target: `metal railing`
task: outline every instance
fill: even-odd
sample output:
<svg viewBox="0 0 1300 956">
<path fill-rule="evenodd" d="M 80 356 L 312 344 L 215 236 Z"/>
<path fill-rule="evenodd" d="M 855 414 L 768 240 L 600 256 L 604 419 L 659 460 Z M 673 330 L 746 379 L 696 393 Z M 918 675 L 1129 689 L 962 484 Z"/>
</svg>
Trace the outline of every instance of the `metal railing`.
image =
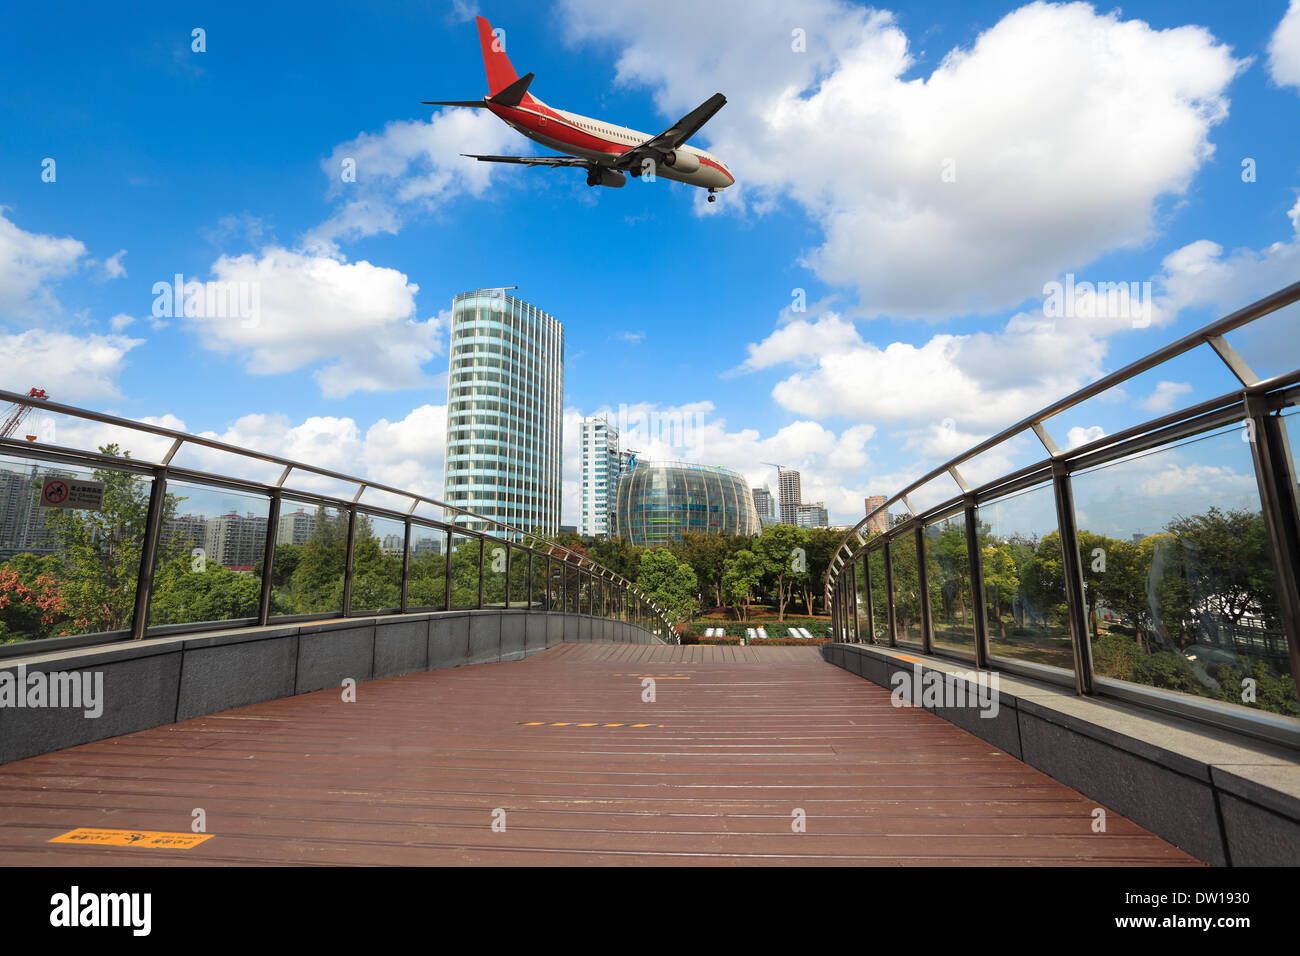
<svg viewBox="0 0 1300 956">
<path fill-rule="evenodd" d="M 1300 746 L 1300 723 L 1287 717 L 1097 674 L 1090 637 L 1097 638 L 1096 605 L 1087 601 L 1072 474 L 1144 452 L 1165 448 L 1228 426 L 1245 425 L 1276 590 L 1274 597 L 1283 633 L 1292 683 L 1300 679 L 1300 505 L 1295 464 L 1281 412 L 1300 401 L 1300 369 L 1261 378 L 1223 336 L 1300 300 L 1300 281 L 1212 323 L 1080 389 L 977 444 L 907 485 L 869 513 L 841 539 L 822 582 L 837 641 L 900 644 L 894 559 L 915 549 L 920 635 L 904 642 L 924 653 L 958 659 L 982 669 L 993 669 L 978 508 L 1031 488 L 1052 489 L 1073 668 L 1055 668 L 998 658 L 996 669 L 1059 683 L 1071 681 L 1077 694 L 1111 697 Z M 1233 391 L 1063 451 L 1046 428 L 1050 419 L 1175 358 L 1207 345 L 1241 386 Z M 965 580 L 972 598 L 971 649 L 968 653 L 937 645 L 928 572 L 926 528 L 951 518 L 966 523 Z M 1031 431 L 1046 453 L 1045 457 L 974 487 L 966 480 L 960 466 Z M 949 479 L 957 492 L 930 506 L 919 509 L 912 500 L 922 488 L 930 499 Z M 882 561 L 885 595 L 873 595 L 872 569 L 876 561 Z M 900 503 L 907 513 L 889 527 L 889 508 Z M 865 587 L 866 610 L 860 613 L 858 595 Z M 866 634 L 859 633 L 865 616 Z"/>
<path fill-rule="evenodd" d="M 19 438 L 0 438 L 0 454 L 34 462 L 145 476 L 151 479 L 130 623 L 124 632 L 70 635 L 68 639 L 44 638 L 0 647 L 42 649 L 72 642 L 77 646 L 242 625 L 261 626 L 276 622 L 485 607 L 485 565 L 490 543 L 501 547 L 505 562 L 503 601 L 486 606 L 559 610 L 639 623 L 670 643 L 677 639 L 667 615 L 636 584 L 592 560 L 589 556 L 540 535 L 415 492 L 210 438 L 0 389 L 0 400 L 85 422 L 91 422 L 171 442 L 166 452 L 155 461 Z M 159 626 L 148 623 L 170 479 L 212 490 L 256 495 L 265 499 L 266 535 L 260 558 L 260 591 L 256 616 Z M 272 613 L 272 585 L 282 501 L 332 509 L 346 521 L 346 548 L 340 609 L 280 616 Z M 358 610 L 351 607 L 357 519 L 374 517 L 402 523 L 400 601 L 397 607 Z M 412 559 L 411 534 L 414 527 L 443 534 L 445 587 L 443 607 L 410 607 L 408 589 Z M 186 445 L 229 454 L 241 462 L 275 466 L 282 470 L 274 481 L 255 481 L 243 474 L 223 474 L 177 465 L 176 456 Z M 452 607 L 453 542 L 456 538 L 478 541 L 477 600 Z M 327 494 L 291 483 L 301 477 L 330 480 L 352 486 L 352 495 Z M 528 562 L 524 600 L 512 599 L 512 566 L 526 555 Z M 366 492 L 382 494 L 406 507 L 393 507 L 361 501 Z M 442 519 L 415 514 L 423 504 L 440 510 Z"/>
</svg>

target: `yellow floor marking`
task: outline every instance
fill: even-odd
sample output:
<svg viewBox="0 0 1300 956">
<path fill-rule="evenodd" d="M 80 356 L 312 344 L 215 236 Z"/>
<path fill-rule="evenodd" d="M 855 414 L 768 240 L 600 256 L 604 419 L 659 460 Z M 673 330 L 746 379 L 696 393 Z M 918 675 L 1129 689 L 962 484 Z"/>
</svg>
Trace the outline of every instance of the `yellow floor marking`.
<svg viewBox="0 0 1300 956">
<path fill-rule="evenodd" d="M 584 727 L 593 727 L 599 725 L 596 723 L 579 723 L 575 726 Z"/>
<path fill-rule="evenodd" d="M 906 655 L 900 655 L 897 655 L 898 658 L 907 661 L 917 663 L 921 663 L 924 661 L 922 659 Z"/>
<path fill-rule="evenodd" d="M 646 727 L 657 726 L 656 725 L 645 723 L 638 723 L 636 724 L 632 724 L 629 726 L 636 728 L 642 728 Z"/>
<path fill-rule="evenodd" d="M 57 843 L 114 846 L 134 846 L 170 849 L 190 849 L 211 838 L 214 834 L 177 832 L 106 829 L 90 828 L 79 828 L 47 841 Z"/>
<path fill-rule="evenodd" d="M 622 723 L 607 723 L 603 725 L 606 727 L 617 727 L 626 726 Z"/>
<path fill-rule="evenodd" d="M 568 726 L 571 724 L 568 722 L 558 722 L 551 725 L 554 726 Z"/>
<path fill-rule="evenodd" d="M 527 726 L 540 726 L 544 724 L 544 722 L 526 722 L 522 725 Z"/>
</svg>

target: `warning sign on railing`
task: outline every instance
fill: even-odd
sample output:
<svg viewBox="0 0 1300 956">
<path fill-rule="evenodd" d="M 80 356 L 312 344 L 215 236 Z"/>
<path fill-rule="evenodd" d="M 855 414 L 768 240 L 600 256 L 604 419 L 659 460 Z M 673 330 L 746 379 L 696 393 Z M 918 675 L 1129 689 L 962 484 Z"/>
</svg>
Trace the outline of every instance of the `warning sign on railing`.
<svg viewBox="0 0 1300 956">
<path fill-rule="evenodd" d="M 105 485 L 101 482 L 63 478 L 49 478 L 42 485 L 41 506 L 74 509 L 101 510 Z"/>
</svg>

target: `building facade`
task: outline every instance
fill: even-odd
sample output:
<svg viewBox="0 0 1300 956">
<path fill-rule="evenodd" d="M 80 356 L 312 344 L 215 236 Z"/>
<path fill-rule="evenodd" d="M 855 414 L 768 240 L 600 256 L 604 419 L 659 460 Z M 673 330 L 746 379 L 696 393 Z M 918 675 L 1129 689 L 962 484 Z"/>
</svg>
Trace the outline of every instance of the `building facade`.
<svg viewBox="0 0 1300 956">
<path fill-rule="evenodd" d="M 554 536 L 560 524 L 563 411 L 564 330 L 555 318 L 532 305 L 500 290 L 478 290 L 454 296 L 449 374 L 444 500 L 450 504 L 531 532 Z M 459 517 L 456 522 L 480 530 L 489 530 L 487 523 Z"/>
<path fill-rule="evenodd" d="M 801 503 L 796 507 L 795 520 L 796 526 L 802 528 L 820 528 L 828 526 L 828 513 L 823 501 L 813 503 Z"/>
<path fill-rule="evenodd" d="M 207 519 L 205 552 L 207 559 L 230 568 L 251 568 L 260 564 L 265 550 L 267 517 L 250 514 L 242 515 L 232 512 L 223 515 Z"/>
<path fill-rule="evenodd" d="M 280 515 L 277 527 L 277 545 L 303 545 L 310 539 L 315 527 L 316 517 L 314 512 L 300 509 L 292 513 Z"/>
<path fill-rule="evenodd" d="M 868 534 L 884 533 L 887 529 L 887 513 L 883 511 L 869 520 L 865 529 Z M 887 502 L 887 497 L 882 495 L 874 495 L 865 497 L 865 514 L 870 514 L 874 510 L 883 506 Z"/>
<path fill-rule="evenodd" d="M 800 472 L 786 469 L 779 469 L 779 496 L 780 520 L 782 524 L 796 525 L 797 517 L 797 509 L 801 501 L 801 491 Z"/>
<path fill-rule="evenodd" d="M 619 431 L 604 418 L 584 418 L 581 427 L 581 509 L 579 528 L 581 535 L 595 537 L 608 537 L 613 533 L 616 488 L 620 467 Z"/>
<path fill-rule="evenodd" d="M 760 524 L 749 487 L 742 476 L 720 467 L 680 462 L 650 462 L 636 461 L 630 471 L 620 476 L 617 489 L 617 533 L 634 545 L 653 547 L 677 541 L 686 532 L 752 535 L 759 533 Z"/>
</svg>

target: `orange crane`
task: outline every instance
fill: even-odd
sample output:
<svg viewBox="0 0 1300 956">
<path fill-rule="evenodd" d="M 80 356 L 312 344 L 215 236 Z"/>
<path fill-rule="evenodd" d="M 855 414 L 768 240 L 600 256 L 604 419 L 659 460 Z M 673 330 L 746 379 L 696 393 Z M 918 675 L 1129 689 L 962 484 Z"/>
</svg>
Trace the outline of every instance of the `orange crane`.
<svg viewBox="0 0 1300 956">
<path fill-rule="evenodd" d="M 0 438 L 9 438 L 16 430 L 31 409 L 31 405 L 19 403 L 13 403 L 9 413 L 0 427 Z M 48 395 L 44 389 L 32 387 L 28 394 L 29 398 L 44 400 L 48 399 Z M 29 441 L 35 441 L 36 435 L 26 436 Z"/>
</svg>

